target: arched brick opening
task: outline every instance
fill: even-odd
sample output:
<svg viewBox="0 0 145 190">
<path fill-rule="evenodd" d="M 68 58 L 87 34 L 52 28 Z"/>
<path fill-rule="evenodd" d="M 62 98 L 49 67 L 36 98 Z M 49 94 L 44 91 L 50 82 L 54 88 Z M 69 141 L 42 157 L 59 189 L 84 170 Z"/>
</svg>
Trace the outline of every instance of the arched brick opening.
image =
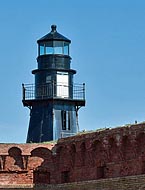
<svg viewBox="0 0 145 190">
<path fill-rule="evenodd" d="M 86 151 L 86 147 L 85 142 L 82 142 L 80 146 L 81 160 L 81 165 L 84 166 L 85 165 Z"/>
<path fill-rule="evenodd" d="M 8 152 L 9 156 L 14 159 L 14 165 L 20 167 L 18 168 L 24 169 L 24 165 L 22 156 L 22 152 L 20 148 L 16 147 L 13 147 L 9 149 Z"/>
<path fill-rule="evenodd" d="M 141 156 L 143 158 L 142 161 L 141 170 L 142 174 L 145 174 L 145 133 L 143 132 L 142 132 L 138 134 L 136 138 L 136 154 L 137 156 Z"/>
<path fill-rule="evenodd" d="M 110 163 L 111 162 L 115 160 L 116 159 L 118 159 L 118 149 L 117 145 L 116 140 L 114 137 L 110 137 L 112 138 L 109 138 L 108 142 L 108 146 L 109 158 Z"/>
<path fill-rule="evenodd" d="M 73 167 L 75 166 L 76 158 L 76 148 L 75 144 L 72 144 L 70 147 L 70 155 L 72 163 L 71 161 L 71 163 Z"/>
<path fill-rule="evenodd" d="M 136 138 L 136 151 L 139 156 L 140 154 L 142 154 L 140 155 L 145 154 L 145 133 L 143 132 L 142 132 L 138 134 Z"/>
<path fill-rule="evenodd" d="M 101 143 L 99 140 L 95 140 L 92 144 L 92 151 L 97 153 L 98 154 L 99 154 L 102 148 L 102 144 Z"/>
<path fill-rule="evenodd" d="M 9 149 L 8 152 L 10 156 L 15 156 L 23 154 L 22 153 L 21 149 L 17 147 L 13 147 Z"/>
<path fill-rule="evenodd" d="M 117 144 L 116 146 L 116 141 L 114 137 L 110 137 L 112 138 L 109 138 L 109 148 L 116 148 Z"/>
<path fill-rule="evenodd" d="M 128 136 L 126 135 L 122 137 L 121 150 L 123 156 L 123 160 L 126 160 L 131 159 L 135 156 L 133 155 L 134 149 L 133 151 L 134 147 L 134 145 L 133 147 Z"/>
<path fill-rule="evenodd" d="M 44 147 L 39 147 L 35 149 L 34 148 L 31 152 L 31 155 L 32 157 L 35 156 L 43 158 L 45 158 L 53 154 L 52 153 L 49 149 L 48 149 Z"/>
<path fill-rule="evenodd" d="M 102 148 L 103 150 L 102 145 L 102 144 L 100 140 L 94 140 L 92 143 L 91 147 L 91 151 L 92 163 L 94 167 L 97 166 L 100 161 L 102 156 L 102 150 L 103 152 Z"/>
<path fill-rule="evenodd" d="M 96 167 L 96 179 L 99 179 L 104 178 L 105 174 L 105 166 L 103 162 L 103 148 L 102 144 L 100 140 L 95 140 L 94 142 L 93 140 L 92 147 L 92 154 L 94 162 L 92 163 L 94 163 L 94 167 Z"/>
<path fill-rule="evenodd" d="M 66 160 L 68 156 L 68 152 L 66 147 L 64 146 L 58 146 L 56 150 L 57 156 L 57 160 L 61 168 L 65 163 L 66 165 L 67 161 L 68 160 Z"/>
<path fill-rule="evenodd" d="M 52 152 L 48 149 L 43 147 L 39 147 L 31 151 L 31 157 L 38 157 L 43 158 L 43 163 L 42 161 L 41 165 L 34 169 L 33 174 L 33 183 L 36 184 L 49 184 L 50 182 L 50 174 L 51 176 L 49 169 L 48 160 L 51 161 Z"/>
</svg>

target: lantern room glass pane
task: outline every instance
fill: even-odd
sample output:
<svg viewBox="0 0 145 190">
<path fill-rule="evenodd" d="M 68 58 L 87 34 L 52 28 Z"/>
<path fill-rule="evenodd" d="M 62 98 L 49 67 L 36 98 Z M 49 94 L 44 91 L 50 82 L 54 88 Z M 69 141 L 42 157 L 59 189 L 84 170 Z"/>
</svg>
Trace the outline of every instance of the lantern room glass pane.
<svg viewBox="0 0 145 190">
<path fill-rule="evenodd" d="M 44 55 L 45 53 L 45 48 L 44 44 L 42 45 L 40 45 L 39 50 L 39 55 Z"/>
<path fill-rule="evenodd" d="M 53 47 L 46 47 L 46 54 L 53 54 L 54 52 L 54 51 Z"/>
<path fill-rule="evenodd" d="M 61 47 L 54 47 L 54 54 L 63 54 L 63 48 Z"/>
<path fill-rule="evenodd" d="M 64 42 L 64 55 L 69 55 L 69 43 Z"/>
<path fill-rule="evenodd" d="M 54 52 L 53 46 L 53 42 L 49 42 L 45 43 L 45 53 L 48 54 L 53 54 Z"/>
<path fill-rule="evenodd" d="M 61 41 L 54 41 L 53 44 L 54 50 L 54 54 L 63 54 L 63 42 Z"/>
</svg>

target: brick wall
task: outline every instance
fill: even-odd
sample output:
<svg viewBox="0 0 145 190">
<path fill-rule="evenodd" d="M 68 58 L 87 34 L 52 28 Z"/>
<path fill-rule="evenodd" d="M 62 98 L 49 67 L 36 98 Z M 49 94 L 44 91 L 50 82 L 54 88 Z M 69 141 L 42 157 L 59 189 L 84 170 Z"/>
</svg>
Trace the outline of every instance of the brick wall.
<svg viewBox="0 0 145 190">
<path fill-rule="evenodd" d="M 132 176 L 136 176 L 137 181 L 139 176 L 144 176 L 139 178 L 144 180 L 145 168 L 145 123 L 138 124 L 111 129 L 107 129 L 100 131 L 78 135 L 60 140 L 56 144 L 52 143 L 28 144 L 0 144 L 0 185 L 2 186 L 29 185 L 31 190 L 33 183 L 36 188 L 41 184 L 68 184 L 70 183 L 76 185 L 72 182 L 83 183 L 87 184 L 84 187 L 80 185 L 81 190 L 91 183 L 84 181 L 97 180 L 95 183 L 105 184 L 106 180 L 111 179 L 110 183 L 116 179 L 128 179 L 118 177 Z M 70 186 L 62 186 L 68 188 Z"/>
<path fill-rule="evenodd" d="M 4 185 L 0 185 L 0 189 L 4 189 L 13 190 L 15 189 L 20 190 L 26 189 L 25 190 L 65 190 L 145 190 L 145 175 L 138 175 L 136 176 L 130 176 L 114 178 L 102 179 L 90 181 L 80 182 L 67 183 L 63 184 L 50 185 L 46 184 L 28 185 Z"/>
</svg>

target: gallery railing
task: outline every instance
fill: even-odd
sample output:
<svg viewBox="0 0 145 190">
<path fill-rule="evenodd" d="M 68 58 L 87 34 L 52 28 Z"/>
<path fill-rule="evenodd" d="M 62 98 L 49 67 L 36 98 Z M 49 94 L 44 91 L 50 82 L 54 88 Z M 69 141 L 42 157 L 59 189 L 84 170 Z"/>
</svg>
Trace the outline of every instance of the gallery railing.
<svg viewBox="0 0 145 190">
<path fill-rule="evenodd" d="M 22 84 L 23 98 L 23 100 L 29 100 L 40 99 L 57 98 L 69 99 L 78 100 L 85 100 L 85 84 L 75 84 L 70 86 L 63 84 L 48 83 L 46 84 L 37 85 L 33 84 Z"/>
</svg>

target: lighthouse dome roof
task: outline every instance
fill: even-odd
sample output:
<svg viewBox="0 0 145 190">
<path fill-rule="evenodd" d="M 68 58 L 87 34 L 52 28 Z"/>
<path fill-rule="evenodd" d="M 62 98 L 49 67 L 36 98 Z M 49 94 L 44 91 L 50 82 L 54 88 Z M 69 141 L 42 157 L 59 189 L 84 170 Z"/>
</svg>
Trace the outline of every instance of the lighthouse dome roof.
<svg viewBox="0 0 145 190">
<path fill-rule="evenodd" d="M 55 25 L 51 25 L 51 32 L 47 34 L 38 40 L 37 43 L 39 43 L 49 41 L 55 41 L 53 40 L 62 41 L 69 42 L 70 44 L 71 40 L 70 40 L 59 33 L 58 33 L 56 29 L 58 27 Z"/>
</svg>

